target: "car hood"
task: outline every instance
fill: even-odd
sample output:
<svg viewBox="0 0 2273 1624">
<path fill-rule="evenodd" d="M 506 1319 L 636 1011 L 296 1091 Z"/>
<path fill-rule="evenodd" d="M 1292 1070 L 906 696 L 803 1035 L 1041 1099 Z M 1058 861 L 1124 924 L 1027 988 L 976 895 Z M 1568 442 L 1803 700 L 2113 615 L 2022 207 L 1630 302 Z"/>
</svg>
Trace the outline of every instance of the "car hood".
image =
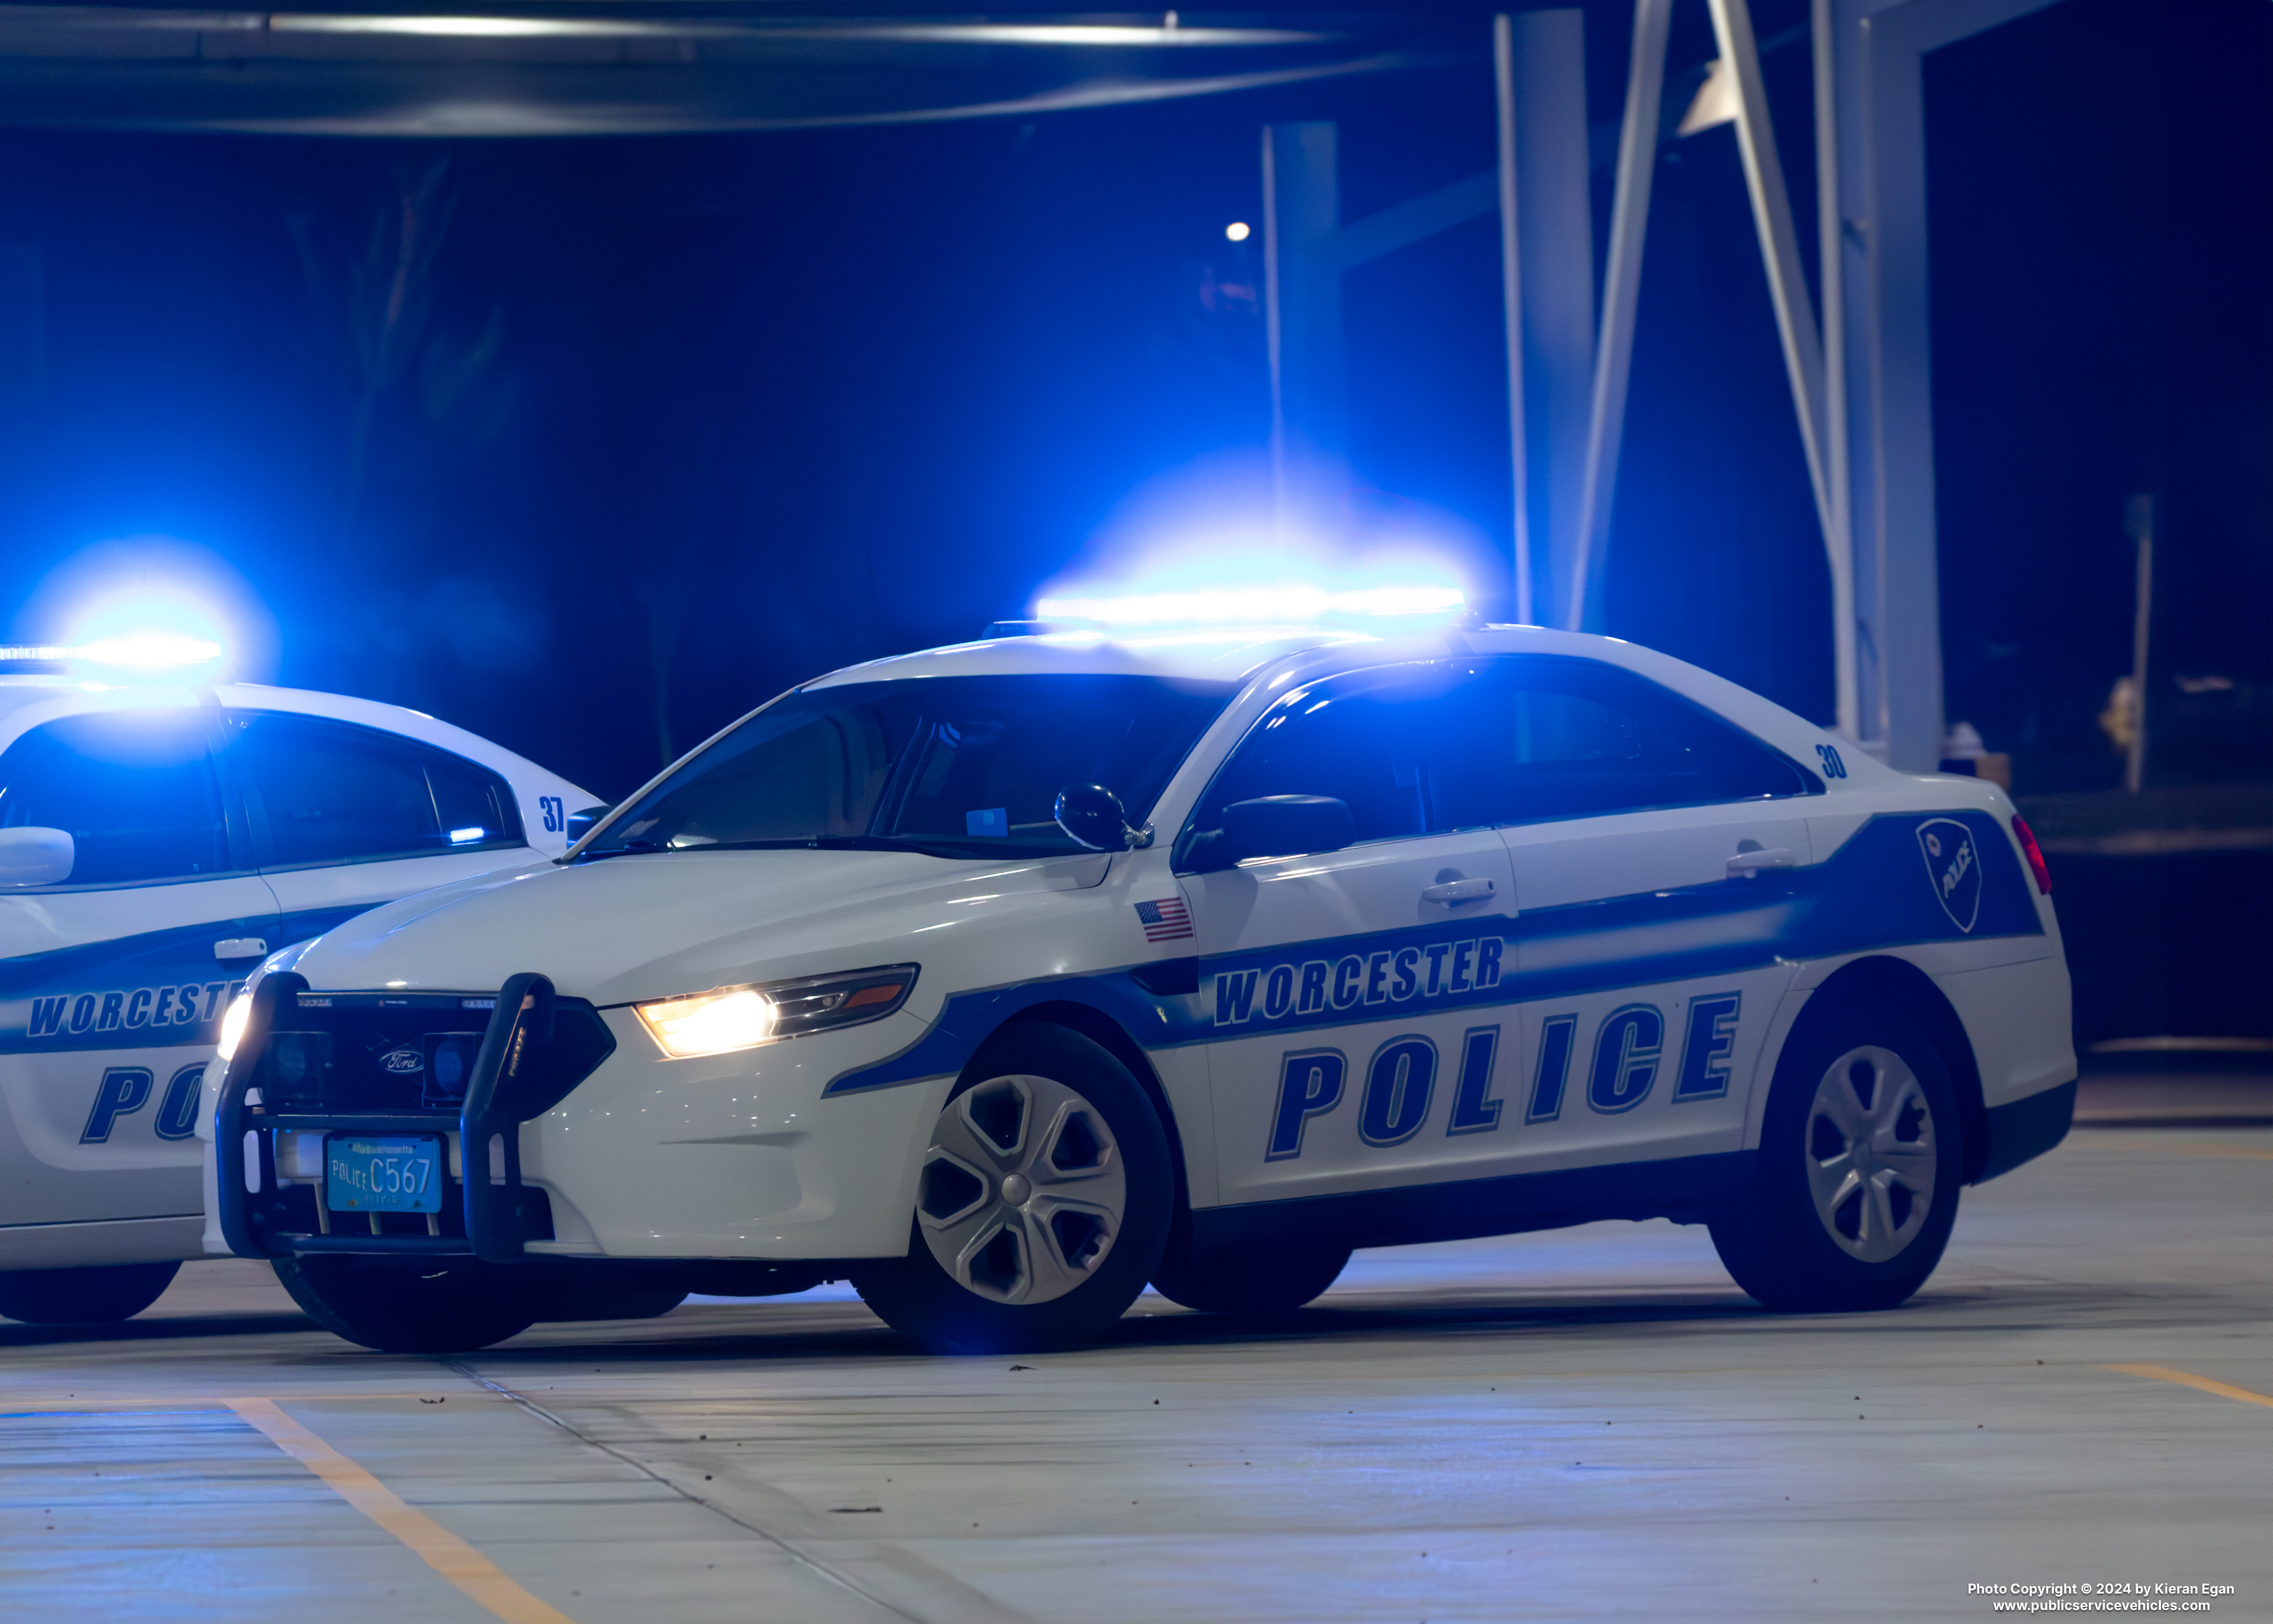
<svg viewBox="0 0 2273 1624">
<path fill-rule="evenodd" d="M 544 974 L 562 994 L 607 1004 L 914 959 L 919 932 L 972 920 L 974 910 L 1101 881 L 1107 860 L 1102 856 L 1015 861 L 955 861 L 905 853 L 792 850 L 636 854 L 574 865 L 543 864 L 467 880 L 381 906 L 349 921 L 312 944 L 293 966 L 315 989 L 491 990 L 519 971 Z"/>
</svg>

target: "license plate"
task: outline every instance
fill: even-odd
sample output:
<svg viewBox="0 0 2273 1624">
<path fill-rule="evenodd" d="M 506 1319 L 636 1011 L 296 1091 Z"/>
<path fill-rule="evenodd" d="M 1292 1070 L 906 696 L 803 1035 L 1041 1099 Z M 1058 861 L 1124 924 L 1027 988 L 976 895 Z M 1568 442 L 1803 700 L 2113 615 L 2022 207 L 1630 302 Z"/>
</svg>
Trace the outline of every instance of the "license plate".
<svg viewBox="0 0 2273 1624">
<path fill-rule="evenodd" d="M 372 1137 L 334 1133 L 326 1141 L 326 1204 L 332 1211 L 439 1213 L 441 1209 L 446 1165 L 444 1139 L 438 1135 Z"/>
</svg>

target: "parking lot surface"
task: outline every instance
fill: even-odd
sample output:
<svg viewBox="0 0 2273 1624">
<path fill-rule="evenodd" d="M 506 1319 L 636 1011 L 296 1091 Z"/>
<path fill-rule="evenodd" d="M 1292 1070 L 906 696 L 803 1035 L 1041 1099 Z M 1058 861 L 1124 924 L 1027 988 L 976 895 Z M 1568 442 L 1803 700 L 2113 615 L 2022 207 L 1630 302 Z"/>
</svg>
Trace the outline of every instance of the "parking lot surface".
<svg viewBox="0 0 2273 1624">
<path fill-rule="evenodd" d="M 29 1620 L 1064 1620 L 1992 1618 L 1969 1583 L 2217 1583 L 2210 1619 L 2273 1617 L 2267 1463 L 2273 1453 L 2273 1130 L 2083 1128 L 2052 1156 L 1968 1195 L 1947 1261 L 1919 1298 L 1895 1313 L 1803 1319 L 1766 1315 L 1728 1282 L 1702 1230 L 1652 1222 L 1362 1254 L 1317 1306 L 1271 1323 L 1189 1315 L 1148 1294 L 1106 1345 L 1070 1354 L 941 1360 L 919 1355 L 840 1287 L 770 1303 L 693 1302 L 654 1321 L 546 1326 L 482 1354 L 450 1359 L 371 1355 L 312 1328 L 257 1264 L 192 1264 L 149 1314 L 106 1328 L 0 1327 L 0 1613 Z"/>
</svg>

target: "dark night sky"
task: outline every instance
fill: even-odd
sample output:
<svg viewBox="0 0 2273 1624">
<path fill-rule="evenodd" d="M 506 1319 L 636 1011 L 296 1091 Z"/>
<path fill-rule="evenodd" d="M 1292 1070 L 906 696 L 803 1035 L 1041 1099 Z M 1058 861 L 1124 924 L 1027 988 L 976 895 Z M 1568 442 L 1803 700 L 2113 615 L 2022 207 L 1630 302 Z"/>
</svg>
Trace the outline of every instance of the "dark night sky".
<svg viewBox="0 0 2273 1624">
<path fill-rule="evenodd" d="M 611 795 L 751 704 L 836 664 L 976 634 L 1117 526 L 1133 494 L 1254 469 L 1268 425 L 1255 260 L 1222 227 L 1257 216 L 1257 127 L 1272 118 L 1340 121 L 1347 218 L 1482 168 L 1490 157 L 1489 75 L 1477 65 L 1040 121 L 734 138 L 416 143 L 0 132 L 0 244 L 38 247 L 41 364 L 0 407 L 0 595 L 26 635 L 52 633 L 37 583 L 96 542 L 154 533 L 208 548 L 244 576 L 273 617 L 277 678 L 413 704 L 490 735 Z M 2273 151 L 2254 94 L 2273 43 L 2262 0 L 2197 0 L 2182 27 L 2146 0 L 2071 0 L 2040 18 L 1943 54 L 1929 71 L 1938 425 L 1950 703 L 2052 788 L 2107 782 L 2115 768 L 2091 718 L 2128 658 L 2129 577 L 2120 505 L 2134 488 L 2167 495 L 2171 658 L 2266 680 L 2273 318 L 2262 292 Z M 1672 147 L 1659 169 L 1606 628 L 1697 660 L 1817 717 L 1830 710 L 1826 575 L 1730 132 Z M 1496 229 L 1478 221 L 1364 271 L 1350 285 L 1354 457 L 1370 504 L 1507 547 Z M 1774 109 L 1812 265 L 1805 42 L 1770 56 Z M 390 351 L 371 353 L 405 199 L 430 244 Z M 1625 59 L 1620 6 L 1588 8 L 1593 117 L 1615 118 Z M 1712 55 L 1700 4 L 1676 28 L 1676 72 Z M 1762 37 L 1804 19 L 1803 4 L 1759 4 Z"/>
</svg>

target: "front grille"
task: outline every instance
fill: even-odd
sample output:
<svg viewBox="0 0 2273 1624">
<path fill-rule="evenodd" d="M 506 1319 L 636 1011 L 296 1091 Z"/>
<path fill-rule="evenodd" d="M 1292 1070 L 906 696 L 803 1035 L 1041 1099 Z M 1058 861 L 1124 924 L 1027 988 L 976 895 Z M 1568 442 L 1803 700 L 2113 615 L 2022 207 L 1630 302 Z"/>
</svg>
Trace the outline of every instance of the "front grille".
<svg viewBox="0 0 2273 1624">
<path fill-rule="evenodd" d="M 464 1104 L 466 1086 L 497 1001 L 494 994 L 301 992 L 279 1007 L 269 1037 L 262 1085 L 268 1111 L 341 1113 L 427 1111 L 456 1115 Z M 554 999 L 551 1034 L 535 1036 L 509 1091 L 498 1103 L 522 1121 L 543 1114 L 591 1073 L 614 1048 L 614 1038 L 593 1007 L 581 999 Z"/>
</svg>

